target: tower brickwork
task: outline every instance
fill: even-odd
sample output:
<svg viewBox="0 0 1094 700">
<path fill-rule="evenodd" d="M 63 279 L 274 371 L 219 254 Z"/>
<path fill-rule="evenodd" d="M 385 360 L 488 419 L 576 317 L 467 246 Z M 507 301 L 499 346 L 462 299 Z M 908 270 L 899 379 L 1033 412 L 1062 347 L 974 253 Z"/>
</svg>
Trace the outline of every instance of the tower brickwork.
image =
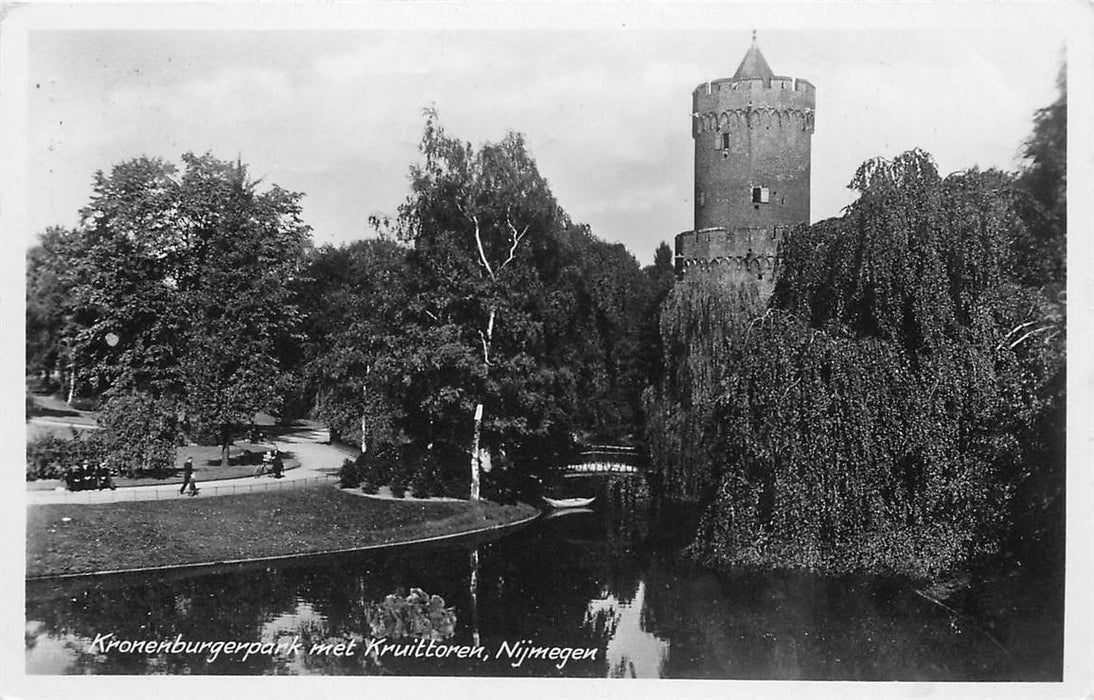
<svg viewBox="0 0 1094 700">
<path fill-rule="evenodd" d="M 753 39 L 753 43 L 733 77 L 702 83 L 693 92 L 692 127 L 695 155 L 694 229 L 676 236 L 676 267 L 681 274 L 708 270 L 733 280 L 756 280 L 765 298 L 772 291 L 778 241 L 795 224 L 810 222 L 811 137 L 814 130 L 815 88 L 809 81 L 773 74 Z"/>
</svg>

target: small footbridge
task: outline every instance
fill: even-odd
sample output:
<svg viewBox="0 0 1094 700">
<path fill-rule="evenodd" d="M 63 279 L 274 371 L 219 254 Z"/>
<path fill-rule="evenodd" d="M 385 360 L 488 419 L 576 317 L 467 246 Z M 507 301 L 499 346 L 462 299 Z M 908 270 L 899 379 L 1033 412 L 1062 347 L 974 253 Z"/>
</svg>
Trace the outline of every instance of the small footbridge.
<svg viewBox="0 0 1094 700">
<path fill-rule="evenodd" d="M 589 445 L 576 456 L 563 470 L 564 477 L 602 476 L 639 476 L 642 472 L 642 468 L 640 455 L 637 449 L 631 446 L 615 445 Z"/>
<path fill-rule="evenodd" d="M 563 478 L 569 479 L 586 478 L 587 482 L 571 481 L 577 491 L 594 487 L 596 494 L 604 496 L 597 502 L 611 504 L 614 513 L 634 513 L 649 503 L 649 491 L 642 456 L 635 447 L 621 445 L 589 445 L 578 454 L 562 471 Z"/>
</svg>

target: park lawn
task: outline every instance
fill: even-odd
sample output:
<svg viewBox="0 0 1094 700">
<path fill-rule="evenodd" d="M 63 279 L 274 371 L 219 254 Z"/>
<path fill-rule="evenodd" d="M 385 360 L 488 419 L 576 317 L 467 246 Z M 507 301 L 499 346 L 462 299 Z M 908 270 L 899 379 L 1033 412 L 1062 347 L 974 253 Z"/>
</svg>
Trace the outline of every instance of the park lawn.
<svg viewBox="0 0 1094 700">
<path fill-rule="evenodd" d="M 468 531 L 515 522 L 536 515 L 537 509 L 526 504 L 500 505 L 488 502 L 419 502 L 372 499 L 325 486 L 286 491 L 204 498 L 181 497 L 171 501 L 143 501 L 86 505 L 54 504 L 27 507 L 27 577 L 225 561 L 283 555 L 313 553 L 397 542 Z"/>
</svg>

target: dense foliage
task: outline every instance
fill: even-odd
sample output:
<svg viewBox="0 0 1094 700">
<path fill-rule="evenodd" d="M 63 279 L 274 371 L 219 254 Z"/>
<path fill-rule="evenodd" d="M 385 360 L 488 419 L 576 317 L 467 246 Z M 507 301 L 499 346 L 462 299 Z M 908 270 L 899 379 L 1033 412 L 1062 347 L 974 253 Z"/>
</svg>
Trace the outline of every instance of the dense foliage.
<svg viewBox="0 0 1094 700">
<path fill-rule="evenodd" d="M 78 236 L 75 232 L 57 227 L 52 227 L 41 234 L 39 244 L 28 251 L 27 256 L 25 317 L 26 321 L 26 369 L 28 376 L 34 375 L 43 381 L 45 388 L 58 389 L 63 385 L 60 378 L 67 374 L 68 383 L 71 383 L 70 347 L 69 339 L 73 336 L 73 301 L 72 297 L 73 269 L 68 262 L 78 256 Z"/>
<path fill-rule="evenodd" d="M 141 393 L 184 410 L 192 437 L 222 444 L 226 461 L 233 426 L 248 422 L 257 410 L 277 408 L 280 348 L 294 339 L 300 319 L 293 301 L 293 284 L 309 242 L 309 230 L 300 219 L 299 195 L 274 186 L 260 192 L 243 165 L 185 153 L 182 170 L 160 159 L 139 158 L 95 174 L 92 198 L 76 231 L 51 230 L 29 255 L 28 318 L 35 332 L 28 338 L 28 366 L 48 372 L 68 364 L 70 396 Z"/>
<path fill-rule="evenodd" d="M 671 500 L 706 503 L 719 478 L 717 470 L 724 461 L 711 430 L 715 405 L 723 390 L 722 384 L 739 350 L 732 341 L 742 336 L 749 324 L 763 309 L 756 286 L 752 284 L 732 286 L 713 276 L 688 275 L 672 288 L 660 308 L 660 337 L 662 344 L 664 375 L 660 383 L 646 392 L 645 398 L 648 415 L 647 445 L 656 478 L 664 496 Z"/>
<path fill-rule="evenodd" d="M 364 385 L 379 354 L 385 351 L 387 340 L 398 332 L 398 311 L 403 299 L 405 249 L 389 239 L 369 239 L 338 247 L 326 246 L 316 249 L 307 262 L 299 296 L 303 319 L 302 331 L 306 339 L 299 371 L 305 378 L 306 393 L 310 393 L 314 415 L 327 425 L 334 440 L 351 440 L 360 445 L 362 420 L 374 445 L 394 441 L 396 410 L 379 393 L 365 391 Z"/>
<path fill-rule="evenodd" d="M 1021 278 L 1028 286 L 1043 287 L 1050 292 L 1062 292 L 1066 276 L 1067 112 L 1066 66 L 1062 66 L 1058 78 L 1059 97 L 1054 103 L 1035 113 L 1033 132 L 1023 145 L 1023 154 L 1027 163 L 1018 176 L 1018 185 L 1023 197 L 1021 204 L 1022 216 L 1026 223 L 1026 234 L 1015 243 Z"/>
<path fill-rule="evenodd" d="M 129 477 L 144 476 L 162 477 L 175 471 L 175 449 L 179 442 L 180 434 L 174 400 L 166 397 L 155 397 L 146 393 L 130 392 L 111 394 L 103 406 L 98 418 L 107 455 L 107 466 Z"/>
<path fill-rule="evenodd" d="M 71 439 L 48 433 L 27 441 L 26 474 L 27 481 L 42 479 L 61 479 L 67 470 L 87 462 L 90 466 L 98 466 L 108 454 L 106 442 L 100 432 L 96 431 L 74 431 Z"/>
<path fill-rule="evenodd" d="M 970 171 L 941 178 L 927 154 L 913 150 L 892 161 L 876 159 L 863 164 L 851 184 L 862 194 L 843 217 L 793 231 L 781 251 L 784 266 L 768 310 L 755 305 L 750 288 L 692 279 L 674 289 L 661 314 L 667 376 L 652 399 L 651 446 L 667 497 L 697 502 L 705 508 L 693 552 L 709 563 L 796 566 L 833 571 L 864 570 L 931 576 L 996 549 L 1016 530 L 1016 510 L 1029 504 L 1013 496 L 1030 481 L 1061 483 L 1042 450 L 1055 435 L 1043 434 L 1062 404 L 1063 309 L 1040 290 L 1023 284 L 1013 245 L 1026 235 L 1013 179 L 1001 173 Z"/>
</svg>

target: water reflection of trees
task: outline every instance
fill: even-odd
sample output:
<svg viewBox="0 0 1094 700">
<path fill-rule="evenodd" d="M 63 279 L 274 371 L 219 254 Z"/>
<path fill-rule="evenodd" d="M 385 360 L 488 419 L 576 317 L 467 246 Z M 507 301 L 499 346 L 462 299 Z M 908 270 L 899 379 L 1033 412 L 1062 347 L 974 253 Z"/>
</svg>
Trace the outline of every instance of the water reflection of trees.
<svg viewBox="0 0 1094 700">
<path fill-rule="evenodd" d="M 284 641 L 298 635 L 305 642 L 350 639 L 362 640 L 370 632 L 369 607 L 396 589 L 434 584 L 451 590 L 457 599 L 462 592 L 453 582 L 467 578 L 451 567 L 460 559 L 457 553 L 434 553 L 424 557 L 395 557 L 388 555 L 334 559 L 320 565 L 279 567 L 204 575 L 153 577 L 111 577 L 55 584 L 33 584 L 28 591 L 26 648 L 33 649 L 43 637 L 56 640 L 66 649 L 71 660 L 64 672 L 110 674 L 184 673 L 239 674 L 306 672 L 361 673 L 363 668 L 352 658 L 318 656 L 296 659 L 256 654 L 243 661 L 240 655 L 223 655 L 208 663 L 204 657 L 180 654 L 153 655 L 91 651 L 91 643 L 98 634 L 114 633 L 115 639 L 170 641 L 182 634 L 183 641 Z M 425 562 L 442 565 L 436 569 Z"/>
<path fill-rule="evenodd" d="M 73 659 L 67 673 L 130 674 L 141 673 L 186 673 L 199 665 L 205 673 L 261 673 L 267 664 L 263 657 L 252 656 L 245 662 L 223 656 L 207 664 L 201 657 L 168 654 L 160 655 L 91 651 L 90 646 L 96 635 L 114 633 L 114 639 L 172 641 L 179 635 L 189 641 L 256 640 L 263 619 L 295 606 L 295 598 L 278 570 L 261 572 L 209 575 L 175 579 L 162 583 L 147 579 L 119 578 L 92 581 L 77 589 L 73 584 L 34 587 L 33 595 L 28 591 L 26 615 L 28 621 L 35 621 L 33 637 L 45 635 L 62 641 Z"/>
<path fill-rule="evenodd" d="M 636 601 L 647 562 L 638 520 L 633 514 L 602 507 L 595 512 L 562 516 L 544 522 L 515 538 L 494 543 L 491 555 L 485 557 L 481 608 L 484 628 L 501 630 L 510 639 L 532 638 L 537 644 L 594 647 L 600 649 L 596 662 L 558 672 L 552 668 L 536 667 L 540 674 L 602 677 L 610 674 L 605 652 L 617 632 L 622 617 Z M 598 600 L 611 603 L 597 605 Z M 642 606 L 635 606 L 636 615 Z"/>
<path fill-rule="evenodd" d="M 1022 677 L 1026 671 L 1015 669 L 1015 661 L 966 621 L 956 619 L 912 594 L 905 586 L 876 579 L 826 578 L 804 574 L 743 574 L 719 576 L 686 566 L 675 568 L 654 565 L 650 570 L 648 607 L 653 631 L 672 639 L 672 655 L 665 672 L 668 677 L 709 678 L 835 680 L 999 680 Z"/>
</svg>

